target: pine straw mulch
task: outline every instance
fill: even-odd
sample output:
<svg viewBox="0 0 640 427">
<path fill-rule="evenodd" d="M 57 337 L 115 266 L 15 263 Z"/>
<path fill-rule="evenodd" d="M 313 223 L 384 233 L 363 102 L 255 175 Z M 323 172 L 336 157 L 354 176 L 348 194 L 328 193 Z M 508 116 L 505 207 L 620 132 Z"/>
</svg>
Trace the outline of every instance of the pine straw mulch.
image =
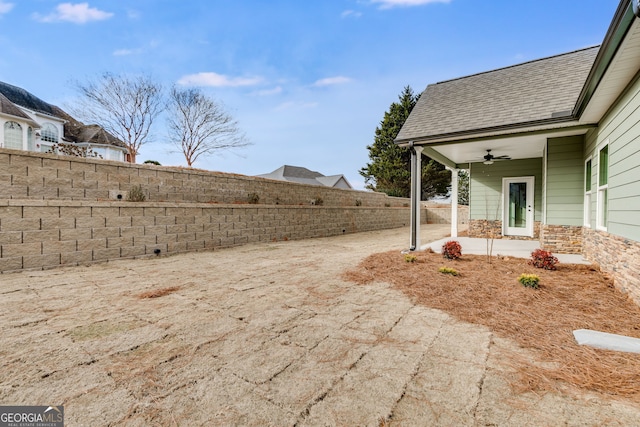
<svg viewBox="0 0 640 427">
<path fill-rule="evenodd" d="M 640 308 L 627 297 L 614 288 L 612 280 L 592 266 L 558 263 L 556 272 L 530 267 L 526 259 L 493 257 L 490 265 L 486 256 L 476 255 L 463 255 L 461 259 L 453 261 L 447 260 L 437 253 L 416 253 L 417 259 L 415 263 L 406 263 L 404 255 L 397 252 L 387 252 L 369 256 L 354 269 L 345 273 L 346 279 L 361 284 L 377 281 L 388 282 L 411 297 L 416 303 L 442 310 L 461 320 L 486 326 L 499 336 L 516 341 L 521 347 L 532 350 L 537 363 L 532 363 L 521 355 L 513 354 L 510 361 L 517 374 L 511 384 L 519 391 L 546 391 L 566 389 L 567 384 L 576 386 L 584 391 L 598 392 L 640 403 L 640 355 L 636 354 L 602 350 L 578 345 L 573 336 L 574 329 L 590 329 L 640 338 Z M 521 273 L 532 273 L 540 276 L 540 289 L 524 288 L 517 280 Z M 454 276 L 437 272 L 443 266 L 454 268 L 460 275 Z"/>
</svg>

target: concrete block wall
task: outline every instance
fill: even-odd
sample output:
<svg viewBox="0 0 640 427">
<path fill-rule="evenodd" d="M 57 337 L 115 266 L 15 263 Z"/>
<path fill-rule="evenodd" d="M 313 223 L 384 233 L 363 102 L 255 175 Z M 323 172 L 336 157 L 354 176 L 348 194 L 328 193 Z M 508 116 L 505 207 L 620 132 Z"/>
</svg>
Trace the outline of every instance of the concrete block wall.
<svg viewBox="0 0 640 427">
<path fill-rule="evenodd" d="M 321 200 L 323 206 L 404 207 L 409 207 L 409 199 L 390 197 L 381 193 L 348 190 L 284 182 L 248 176 L 184 168 L 134 164 L 110 161 L 4 149 L 0 149 L 0 199 L 83 200 L 110 200 L 125 199 L 129 190 L 135 186 L 141 186 L 148 201 L 169 202 L 244 204 L 258 198 L 258 204 L 275 205 L 310 205 Z"/>
<path fill-rule="evenodd" d="M 426 223 L 433 224 L 451 224 L 451 206 L 447 204 L 424 204 L 426 212 Z M 458 225 L 467 225 L 469 222 L 469 206 L 458 206 Z"/>
<path fill-rule="evenodd" d="M 409 209 L 402 208 L 250 205 L 222 205 L 155 202 L 104 202 L 41 200 L 6 200 L 0 201 L 0 272 L 51 268 L 66 265 L 87 264 L 125 258 L 154 257 L 159 249 L 161 255 L 231 247 L 249 243 L 333 236 L 350 233 L 407 226 L 409 222 Z"/>
</svg>

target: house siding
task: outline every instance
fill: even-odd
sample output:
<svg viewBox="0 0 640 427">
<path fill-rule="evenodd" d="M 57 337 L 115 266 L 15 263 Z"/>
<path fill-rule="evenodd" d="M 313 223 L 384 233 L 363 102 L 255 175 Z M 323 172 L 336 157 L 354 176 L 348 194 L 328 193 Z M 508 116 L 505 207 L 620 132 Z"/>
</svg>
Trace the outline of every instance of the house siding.
<svg viewBox="0 0 640 427">
<path fill-rule="evenodd" d="M 584 182 L 583 170 L 584 166 L 581 154 L 584 150 L 584 136 L 573 136 L 572 137 L 554 138 L 549 139 L 547 143 L 546 205 L 546 224 L 553 225 L 583 226 Z"/>
<path fill-rule="evenodd" d="M 638 212 L 640 208 L 640 73 L 629 88 L 603 120 L 597 130 L 590 132 L 587 136 L 587 141 L 584 159 L 592 157 L 593 171 L 592 183 L 594 194 L 591 210 L 591 227 L 595 229 L 595 221 L 597 204 L 595 195 L 597 187 L 597 173 L 599 166 L 598 150 L 608 142 L 609 146 L 608 211 L 607 233 L 634 240 L 640 242 L 640 216 Z"/>
<path fill-rule="evenodd" d="M 482 163 L 471 163 L 470 168 L 470 220 L 502 220 L 502 203 L 501 198 L 503 178 L 531 176 L 535 176 L 535 192 L 534 196 L 535 222 L 541 221 L 542 216 L 542 158 L 527 159 L 506 161 L 498 161 L 489 166 Z"/>
</svg>

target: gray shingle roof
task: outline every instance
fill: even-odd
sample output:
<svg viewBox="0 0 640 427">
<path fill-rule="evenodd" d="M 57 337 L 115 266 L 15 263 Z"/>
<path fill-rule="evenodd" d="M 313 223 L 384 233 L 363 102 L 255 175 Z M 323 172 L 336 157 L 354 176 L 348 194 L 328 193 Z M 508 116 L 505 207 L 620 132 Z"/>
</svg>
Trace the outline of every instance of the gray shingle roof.
<svg viewBox="0 0 640 427">
<path fill-rule="evenodd" d="M 101 144 L 125 147 L 124 143 L 98 125 L 85 125 L 74 118 L 57 106 L 48 103 L 37 97 L 24 89 L 4 82 L 0 82 L 0 112 L 27 119 L 32 124 L 38 126 L 18 106 L 37 112 L 42 113 L 65 120 L 64 127 L 64 139 L 73 142 L 87 142 L 95 144 Z"/>
<path fill-rule="evenodd" d="M 555 120 L 562 117 L 570 117 L 600 47 L 592 47 L 576 51 L 470 76 L 429 85 L 424 91 L 398 135 L 395 141 L 427 140 L 446 135 L 465 133 L 509 126 Z"/>
<path fill-rule="evenodd" d="M 266 174 L 257 175 L 258 177 L 299 183 L 303 184 L 332 187 L 339 183 L 342 178 L 347 186 L 351 188 L 350 184 L 346 180 L 343 175 L 325 176 L 319 172 L 313 171 L 303 167 L 284 165 L 270 173 Z"/>
</svg>

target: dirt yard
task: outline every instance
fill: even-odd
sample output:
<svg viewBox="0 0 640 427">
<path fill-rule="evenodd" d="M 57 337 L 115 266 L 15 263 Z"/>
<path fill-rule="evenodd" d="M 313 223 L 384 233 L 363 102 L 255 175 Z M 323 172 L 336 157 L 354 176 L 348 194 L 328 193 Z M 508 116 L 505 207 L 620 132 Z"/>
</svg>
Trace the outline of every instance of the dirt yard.
<svg viewBox="0 0 640 427">
<path fill-rule="evenodd" d="M 568 387 L 532 392 L 509 386 L 518 370 L 511 357 L 515 353 L 537 365 L 537 353 L 487 326 L 465 322 L 441 310 L 429 308 L 386 281 L 376 280 L 362 286 L 343 278 L 370 254 L 406 248 L 409 230 L 400 229 L 319 239 L 252 245 L 232 249 L 144 260 L 129 260 L 91 266 L 0 275 L 0 405 L 65 405 L 66 426 L 227 425 L 249 426 L 458 425 L 532 426 L 547 425 L 635 425 L 640 417 L 640 407 L 622 398 Z M 429 226 L 423 228 L 423 241 L 439 239 L 448 232 L 447 226 Z"/>
</svg>

